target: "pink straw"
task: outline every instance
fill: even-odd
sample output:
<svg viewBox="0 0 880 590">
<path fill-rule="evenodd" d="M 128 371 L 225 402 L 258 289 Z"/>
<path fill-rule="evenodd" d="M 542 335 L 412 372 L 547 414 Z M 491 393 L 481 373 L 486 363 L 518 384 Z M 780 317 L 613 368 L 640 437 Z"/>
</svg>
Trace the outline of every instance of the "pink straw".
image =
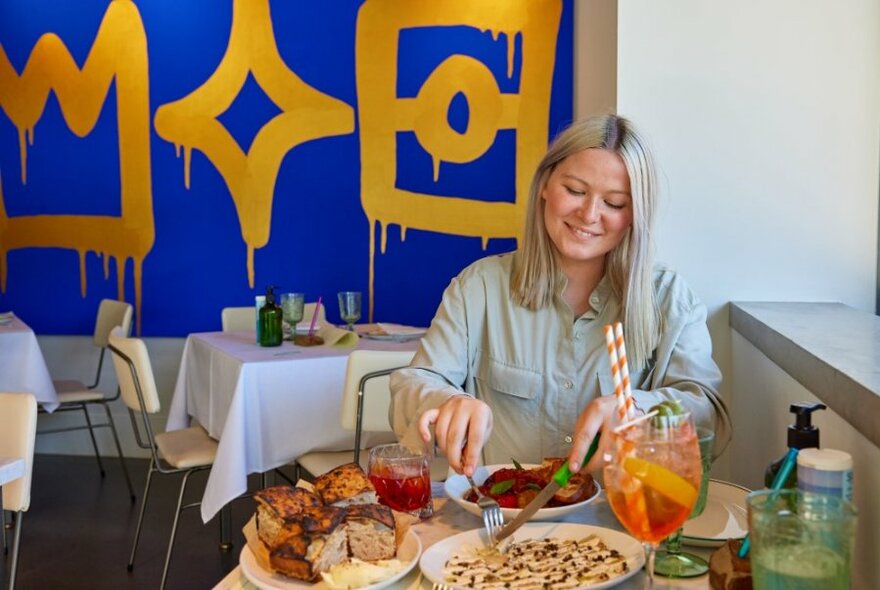
<svg viewBox="0 0 880 590">
<path fill-rule="evenodd" d="M 319 296 L 317 301 L 313 315 L 311 321 L 309 330 L 308 335 L 310 341 L 313 337 L 316 323 L 319 313 L 322 302 L 322 296 Z"/>
<path fill-rule="evenodd" d="M 619 421 L 624 422 L 627 416 L 627 412 L 623 387 L 620 375 L 618 357 L 612 327 L 611 325 L 605 325 L 604 329 L 610 366 L 615 389 L 614 390 L 617 403 L 617 409 Z"/>
<path fill-rule="evenodd" d="M 624 397 L 626 409 L 626 415 L 631 419 L 634 415 L 635 411 L 632 397 L 632 393 L 627 360 L 623 331 L 621 322 L 615 322 L 614 327 L 616 341 L 618 361 L 624 392 Z"/>
</svg>

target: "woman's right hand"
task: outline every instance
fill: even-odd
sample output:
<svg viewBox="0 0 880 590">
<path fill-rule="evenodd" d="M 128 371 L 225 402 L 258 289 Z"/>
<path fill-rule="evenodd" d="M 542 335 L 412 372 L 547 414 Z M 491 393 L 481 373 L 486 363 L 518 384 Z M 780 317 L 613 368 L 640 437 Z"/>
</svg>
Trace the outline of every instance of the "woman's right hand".
<svg viewBox="0 0 880 590">
<path fill-rule="evenodd" d="M 428 444 L 431 439 L 431 425 L 434 424 L 434 433 L 437 446 L 445 455 L 451 468 L 458 473 L 472 476 L 479 461 L 480 454 L 491 433 L 493 425 L 493 417 L 491 409 L 486 403 L 466 395 L 457 395 L 450 398 L 437 408 L 426 411 L 420 417 L 418 422 L 419 430 L 423 440 Z"/>
</svg>

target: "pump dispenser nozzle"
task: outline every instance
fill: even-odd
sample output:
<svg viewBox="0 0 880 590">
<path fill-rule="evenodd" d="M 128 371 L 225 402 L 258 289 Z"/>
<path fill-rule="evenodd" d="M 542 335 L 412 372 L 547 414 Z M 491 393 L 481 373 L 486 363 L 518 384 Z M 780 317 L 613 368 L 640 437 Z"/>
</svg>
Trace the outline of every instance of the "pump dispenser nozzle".
<svg viewBox="0 0 880 590">
<path fill-rule="evenodd" d="M 787 427 L 787 445 L 789 449 L 819 448 L 819 429 L 812 424 L 812 413 L 817 410 L 826 409 L 826 405 L 819 403 L 799 402 L 790 404 L 790 412 L 796 415 L 795 422 Z M 772 485 L 785 457 L 769 464 L 765 472 L 765 484 L 768 488 Z M 792 488 L 797 485 L 797 471 L 795 466 L 787 476 L 781 487 Z"/>
<path fill-rule="evenodd" d="M 790 404 L 790 412 L 796 415 L 795 424 L 788 426 L 787 441 L 788 447 L 798 449 L 819 447 L 819 429 L 812 424 L 812 413 L 817 410 L 826 409 L 825 405 L 821 403 L 814 403 L 800 402 Z"/>
</svg>

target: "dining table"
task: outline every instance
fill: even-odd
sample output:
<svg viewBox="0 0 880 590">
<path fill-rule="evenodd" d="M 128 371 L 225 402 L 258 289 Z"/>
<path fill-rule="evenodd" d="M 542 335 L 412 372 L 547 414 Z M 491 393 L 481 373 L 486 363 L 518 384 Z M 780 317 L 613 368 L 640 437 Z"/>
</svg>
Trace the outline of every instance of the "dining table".
<svg viewBox="0 0 880 590">
<path fill-rule="evenodd" d="M 434 509 L 433 516 L 412 526 L 411 530 L 418 536 L 422 549 L 422 554 L 433 545 L 449 537 L 466 531 L 483 528 L 482 519 L 467 511 L 446 496 L 442 482 L 432 482 Z M 559 519 L 560 524 L 566 523 L 585 524 L 615 531 L 624 531 L 614 515 L 603 491 L 596 498 L 582 509 L 573 512 Z M 313 586 L 297 580 L 281 580 L 276 575 L 271 584 L 259 586 L 253 583 L 240 564 L 232 570 L 215 586 L 213 590 L 297 590 Z M 437 588 L 421 571 L 419 565 L 415 565 L 407 575 L 387 587 L 392 590 L 432 590 Z M 655 576 L 654 588 L 708 589 L 709 585 L 708 573 L 697 577 L 686 579 L 671 579 Z M 648 577 L 643 569 L 613 586 L 622 590 L 648 589 Z M 687 547 L 686 550 L 708 559 L 713 549 L 705 547 Z"/>
<path fill-rule="evenodd" d="M 294 461 L 298 457 L 313 451 L 341 451 L 353 449 L 354 433 L 341 427 L 340 413 L 347 360 L 352 350 L 416 350 L 417 340 L 353 338 L 351 346 L 301 346 L 285 340 L 278 348 L 257 346 L 255 331 L 194 333 L 187 336 L 165 430 L 187 428 L 193 418 L 219 443 L 200 506 L 202 519 L 206 523 L 231 501 L 247 491 L 247 475 L 254 473 L 265 473 Z M 364 444 L 369 446 L 394 440 L 393 434 L 365 433 Z"/>
<path fill-rule="evenodd" d="M 48 412 L 54 411 L 59 405 L 57 393 L 38 342 L 33 330 L 19 317 L 9 312 L 0 315 L 0 392 L 27 392 L 33 394 L 36 400 Z"/>
</svg>

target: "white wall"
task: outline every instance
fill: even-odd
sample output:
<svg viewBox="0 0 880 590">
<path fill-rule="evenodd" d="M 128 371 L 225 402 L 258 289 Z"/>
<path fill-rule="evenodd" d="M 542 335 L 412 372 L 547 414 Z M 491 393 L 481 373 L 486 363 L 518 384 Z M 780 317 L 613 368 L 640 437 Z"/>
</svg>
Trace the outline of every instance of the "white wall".
<svg viewBox="0 0 880 590">
<path fill-rule="evenodd" d="M 875 290 L 880 114 L 880 4 L 874 0 L 850 0 L 840 3 L 817 0 L 742 0 L 735 2 L 696 0 L 620 0 L 618 19 L 618 113 L 632 118 L 655 144 L 665 190 L 656 239 L 660 259 L 682 272 L 709 308 L 716 359 L 727 377 L 723 393 L 731 399 L 730 333 L 726 303 L 732 300 L 838 301 L 873 312 Z M 735 439 L 743 436 L 742 424 L 734 424 Z M 729 467 L 722 462 L 720 476 Z"/>
</svg>

